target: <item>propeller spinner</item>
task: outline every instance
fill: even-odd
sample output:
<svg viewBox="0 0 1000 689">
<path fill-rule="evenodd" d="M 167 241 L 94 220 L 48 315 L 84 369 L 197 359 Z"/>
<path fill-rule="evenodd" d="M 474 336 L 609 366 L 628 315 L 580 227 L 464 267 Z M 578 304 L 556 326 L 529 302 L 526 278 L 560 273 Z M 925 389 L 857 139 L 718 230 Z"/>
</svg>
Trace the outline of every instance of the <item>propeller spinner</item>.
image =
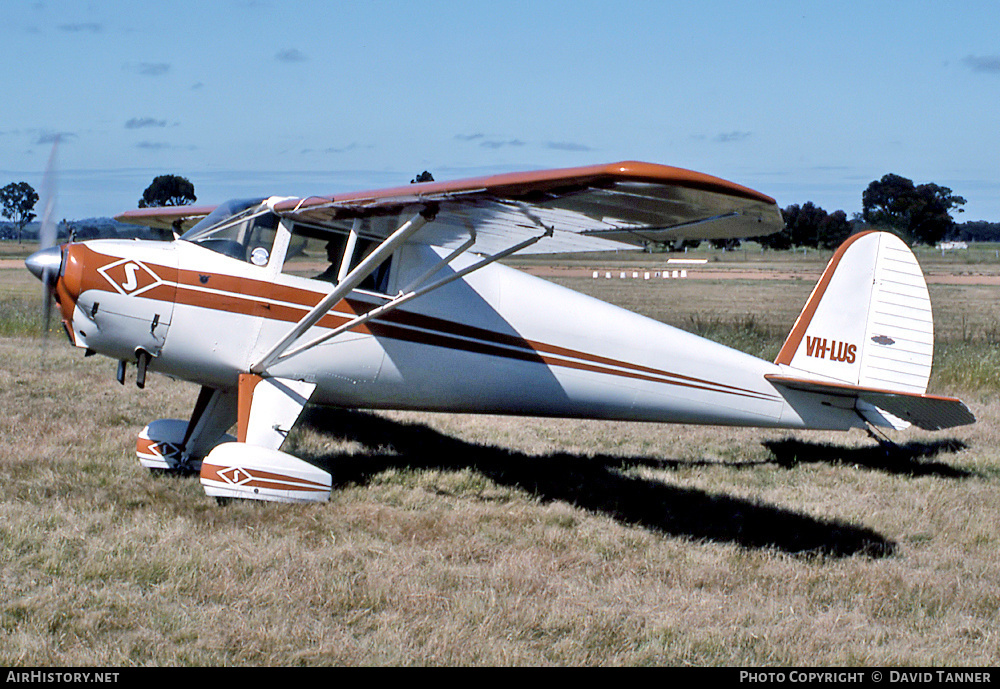
<svg viewBox="0 0 1000 689">
<path fill-rule="evenodd" d="M 51 246 L 33 253 L 24 261 L 28 270 L 48 287 L 54 287 L 59 274 L 62 258 L 61 246 Z"/>
</svg>

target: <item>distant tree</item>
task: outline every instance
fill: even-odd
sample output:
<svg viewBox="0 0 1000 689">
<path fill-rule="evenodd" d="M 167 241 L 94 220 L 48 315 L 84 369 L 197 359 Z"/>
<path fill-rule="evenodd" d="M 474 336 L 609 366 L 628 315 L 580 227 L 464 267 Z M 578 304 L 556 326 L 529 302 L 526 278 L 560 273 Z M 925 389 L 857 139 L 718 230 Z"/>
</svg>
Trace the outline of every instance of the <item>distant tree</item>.
<svg viewBox="0 0 1000 689">
<path fill-rule="evenodd" d="M 663 246 L 668 252 L 681 252 L 690 249 L 695 249 L 700 246 L 701 240 L 691 240 L 685 239 L 683 240 L 670 240 L 664 243 Z"/>
<path fill-rule="evenodd" d="M 820 234 L 820 247 L 826 249 L 835 249 L 845 240 L 851 235 L 854 230 L 852 223 L 848 220 L 846 212 L 842 210 L 838 210 L 829 214 L 821 221 Z"/>
<path fill-rule="evenodd" d="M 751 240 L 755 241 L 765 248 L 777 250 L 785 250 L 792 247 L 791 235 L 786 226 L 779 232 L 763 236 L 752 237 Z"/>
<path fill-rule="evenodd" d="M 866 223 L 897 229 L 901 231 L 905 230 L 914 200 L 915 188 L 912 180 L 893 174 L 887 174 L 877 181 L 872 181 L 862 195 L 862 215 Z"/>
<path fill-rule="evenodd" d="M 971 242 L 1000 242 L 1000 223 L 984 221 L 968 221 L 960 225 L 956 225 L 954 230 L 945 239 L 950 239 Z"/>
<path fill-rule="evenodd" d="M 965 210 L 957 207 L 966 203 L 965 198 L 954 195 L 951 189 L 932 183 L 917 185 L 916 190 L 920 205 L 915 213 L 911 218 L 910 232 L 916 241 L 931 245 L 936 244 L 954 229 L 955 222 L 951 214 L 952 210 L 956 213 L 961 213 Z"/>
<path fill-rule="evenodd" d="M 24 226 L 33 220 L 36 216 L 32 211 L 39 198 L 37 192 L 27 183 L 22 181 L 18 183 L 11 183 L 0 189 L 0 203 L 2 203 L 2 216 L 11 220 L 17 225 L 17 237 L 20 244 Z"/>
<path fill-rule="evenodd" d="M 162 175 L 156 177 L 143 193 L 143 195 L 138 204 L 139 208 L 188 205 L 196 201 L 193 184 L 186 178 L 174 175 Z"/>
<path fill-rule="evenodd" d="M 833 249 L 840 245 L 853 231 L 853 225 L 844 211 L 838 210 L 830 213 L 811 202 L 807 202 L 801 206 L 797 204 L 790 205 L 781 211 L 785 227 L 778 233 L 756 239 L 764 248 L 781 249 L 801 246 L 826 249 Z"/>
<path fill-rule="evenodd" d="M 908 241 L 933 245 L 954 230 L 955 224 L 950 212 L 963 212 L 959 206 L 966 203 L 965 199 L 952 193 L 952 189 L 931 183 L 915 185 L 912 180 L 893 174 L 887 174 L 879 180 L 871 182 L 862 196 L 862 216 L 867 223 L 891 228 Z"/>
<path fill-rule="evenodd" d="M 801 207 L 796 204 L 790 206 L 782 210 L 782 215 L 785 222 L 785 227 L 789 232 L 793 246 L 819 247 L 820 224 L 827 214 L 823 209 L 816 206 L 811 201 L 805 203 Z"/>
<path fill-rule="evenodd" d="M 711 245 L 716 249 L 719 249 L 725 251 L 733 251 L 737 249 L 741 246 L 741 240 L 737 238 L 729 238 L 725 239 L 716 239 L 710 240 Z"/>
</svg>

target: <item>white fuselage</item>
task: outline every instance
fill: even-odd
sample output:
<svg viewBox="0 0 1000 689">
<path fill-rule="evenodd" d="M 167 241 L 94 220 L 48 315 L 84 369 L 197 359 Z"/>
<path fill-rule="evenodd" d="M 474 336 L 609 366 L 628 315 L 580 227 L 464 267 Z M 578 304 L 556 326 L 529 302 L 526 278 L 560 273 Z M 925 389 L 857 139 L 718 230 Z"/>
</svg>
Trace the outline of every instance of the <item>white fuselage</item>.
<svg viewBox="0 0 1000 689">
<path fill-rule="evenodd" d="M 781 367 L 499 264 L 492 264 L 354 329 L 269 367 L 268 375 L 317 383 L 311 402 L 344 407 L 409 409 L 751 426 L 845 429 L 860 425 L 857 414 L 806 395 L 776 388 L 763 377 Z M 75 344 L 117 359 L 135 361 L 137 348 L 150 353 L 150 370 L 218 389 L 236 388 L 238 378 L 332 289 L 330 283 L 282 273 L 278 245 L 269 264 L 260 266 L 227 257 L 187 241 L 161 242 L 101 240 L 71 245 L 70 263 L 76 261 L 79 275 L 67 280 L 74 306 L 62 305 Z M 407 243 L 394 256 L 389 293 L 410 283 L 441 259 L 438 249 Z M 305 342 L 388 300 L 386 296 L 355 289 L 302 338 Z M 475 258 L 462 256 L 440 272 L 459 270 Z"/>
</svg>

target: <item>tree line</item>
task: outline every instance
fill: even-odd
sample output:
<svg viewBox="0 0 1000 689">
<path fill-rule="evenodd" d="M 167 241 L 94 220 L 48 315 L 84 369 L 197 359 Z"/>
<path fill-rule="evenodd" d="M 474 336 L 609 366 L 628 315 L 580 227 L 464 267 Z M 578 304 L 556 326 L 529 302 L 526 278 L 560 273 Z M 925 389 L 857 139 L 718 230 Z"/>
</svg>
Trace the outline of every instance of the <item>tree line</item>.
<svg viewBox="0 0 1000 689">
<path fill-rule="evenodd" d="M 949 188 L 932 183 L 916 184 L 910 179 L 894 174 L 887 174 L 879 180 L 872 181 L 862 194 L 862 212 L 849 219 L 844 211 L 838 210 L 830 213 L 810 202 L 801 205 L 792 205 L 782 210 L 784 229 L 771 236 L 754 238 L 764 247 L 776 249 L 799 247 L 834 249 L 861 226 L 892 231 L 912 245 L 922 244 L 933 246 L 944 240 L 957 239 L 960 231 L 951 213 L 961 213 L 966 200 L 956 194 Z M 980 226 L 992 226 L 994 232 L 1000 237 L 1000 223 L 988 223 L 984 221 L 976 224 Z M 979 227 L 980 235 L 988 235 L 984 227 Z"/>
<path fill-rule="evenodd" d="M 952 192 L 950 188 L 931 183 L 916 184 L 911 180 L 896 174 L 889 174 L 871 182 L 862 195 L 862 212 L 849 219 L 843 210 L 828 212 L 810 201 L 801 205 L 793 204 L 781 210 L 784 222 L 782 231 L 768 236 L 752 238 L 767 249 L 786 249 L 801 247 L 834 249 L 862 225 L 894 232 L 910 244 L 934 245 L 943 240 L 986 241 L 1000 241 L 1000 223 L 981 221 L 957 225 L 951 213 L 961 213 L 966 200 Z M 176 175 L 159 175 L 147 187 L 138 203 L 139 208 L 186 205 L 197 201 L 193 184 L 186 178 Z M 14 223 L 19 241 L 24 227 L 35 218 L 34 207 L 39 199 L 37 192 L 25 181 L 0 188 L 1 215 Z M 739 244 L 739 240 L 722 240 L 713 243 L 720 248 L 733 248 Z"/>
<path fill-rule="evenodd" d="M 33 210 L 39 199 L 38 193 L 26 182 L 11 183 L 0 189 L 0 214 L 12 222 L 16 229 L 17 241 L 21 243 L 24 228 L 37 217 Z M 188 205 L 196 201 L 193 184 L 186 178 L 175 175 L 161 175 L 156 177 L 143 193 L 138 203 L 139 208 Z M 0 239 L 5 238 L 2 227 L 0 229 Z"/>
</svg>

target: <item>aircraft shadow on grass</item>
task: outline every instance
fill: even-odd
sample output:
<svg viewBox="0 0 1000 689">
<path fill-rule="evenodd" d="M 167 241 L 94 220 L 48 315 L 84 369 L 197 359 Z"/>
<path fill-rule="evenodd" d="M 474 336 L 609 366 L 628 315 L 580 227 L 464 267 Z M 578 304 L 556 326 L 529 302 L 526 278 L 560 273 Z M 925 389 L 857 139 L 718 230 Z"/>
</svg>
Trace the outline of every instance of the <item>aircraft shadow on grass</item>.
<svg viewBox="0 0 1000 689">
<path fill-rule="evenodd" d="M 865 447 L 849 448 L 832 444 L 810 442 L 792 438 L 769 440 L 762 443 L 774 456 L 774 463 L 790 468 L 801 464 L 818 463 L 855 466 L 897 475 L 926 476 L 955 479 L 971 478 L 974 472 L 931 459 L 939 454 L 956 452 L 968 447 L 962 440 L 944 438 L 927 441 L 912 441 L 904 444 L 876 445 Z"/>
<path fill-rule="evenodd" d="M 793 555 L 843 557 L 858 555 L 874 558 L 890 556 L 896 551 L 896 543 L 872 529 L 836 520 L 822 519 L 767 503 L 675 485 L 630 475 L 623 470 L 641 465 L 662 468 L 690 466 L 694 463 L 643 457 L 593 456 L 562 453 L 534 456 L 506 449 L 475 444 L 444 435 L 424 425 L 401 423 L 371 413 L 311 408 L 302 416 L 303 424 L 341 438 L 353 440 L 372 450 L 356 454 L 332 454 L 307 458 L 332 474 L 334 487 L 366 483 L 381 472 L 393 468 L 455 470 L 472 469 L 500 485 L 515 487 L 546 501 L 562 501 L 618 521 L 677 537 L 733 544 L 752 549 L 775 549 Z"/>
</svg>

